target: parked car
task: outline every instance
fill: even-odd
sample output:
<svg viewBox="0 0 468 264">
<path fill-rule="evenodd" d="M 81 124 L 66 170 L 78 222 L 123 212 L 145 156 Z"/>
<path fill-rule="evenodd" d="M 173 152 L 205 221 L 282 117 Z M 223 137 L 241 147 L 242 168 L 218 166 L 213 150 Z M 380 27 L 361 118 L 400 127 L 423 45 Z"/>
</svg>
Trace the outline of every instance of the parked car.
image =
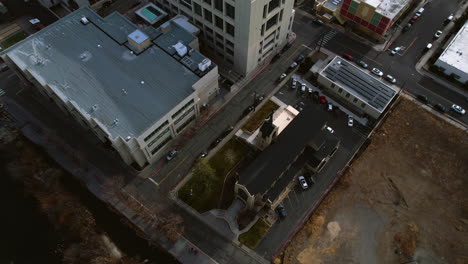
<svg viewBox="0 0 468 264">
<path fill-rule="evenodd" d="M 306 180 L 310 186 L 315 184 L 316 181 L 315 180 L 312 174 L 308 173 L 305 175 Z"/>
<path fill-rule="evenodd" d="M 383 76 L 383 72 L 376 68 L 374 68 L 370 71 L 375 75 L 381 77 Z"/>
<path fill-rule="evenodd" d="M 412 24 L 408 23 L 403 27 L 402 32 L 406 32 L 411 28 Z"/>
<path fill-rule="evenodd" d="M 287 75 L 286 73 L 282 73 L 278 79 L 277 78 L 277 83 L 278 83 L 285 79 Z"/>
<path fill-rule="evenodd" d="M 441 104 L 437 104 L 433 106 L 435 107 L 434 108 L 440 112 L 441 112 L 445 113 L 446 111 L 446 107 Z"/>
<path fill-rule="evenodd" d="M 303 55 L 299 55 L 295 60 L 296 63 L 299 63 L 303 61 L 305 57 Z"/>
<path fill-rule="evenodd" d="M 327 110 L 328 111 L 330 112 L 333 111 L 333 105 L 330 103 L 328 103 Z"/>
<path fill-rule="evenodd" d="M 297 67 L 299 65 L 295 62 L 293 62 L 289 67 L 290 71 L 291 70 Z"/>
<path fill-rule="evenodd" d="M 434 34 L 434 38 L 437 39 L 441 36 L 443 32 L 440 30 L 439 30 Z"/>
<path fill-rule="evenodd" d="M 314 21 L 312 22 L 319 25 L 323 25 L 324 23 L 321 19 L 317 18 L 315 18 L 311 21 Z"/>
<path fill-rule="evenodd" d="M 390 54 L 392 55 L 396 55 L 401 49 L 401 47 L 395 47 L 395 48 L 391 50 Z"/>
<path fill-rule="evenodd" d="M 4 72 L 8 70 L 10 68 L 5 64 L 1 64 L 0 67 L 0 72 Z"/>
<path fill-rule="evenodd" d="M 343 55 L 343 59 L 344 58 L 349 61 L 354 61 L 354 57 L 347 53 L 344 53 Z"/>
<path fill-rule="evenodd" d="M 304 111 L 303 110 L 302 106 L 298 103 L 294 105 L 294 108 L 300 112 Z"/>
<path fill-rule="evenodd" d="M 354 123 L 354 120 L 352 116 L 348 116 L 348 122 L 347 123 L 349 127 L 353 127 Z"/>
<path fill-rule="evenodd" d="M 277 208 L 276 208 L 278 213 L 281 218 L 285 218 L 287 215 L 286 211 L 283 205 L 281 204 L 279 204 Z"/>
<path fill-rule="evenodd" d="M 292 80 L 291 83 L 291 88 L 294 89 L 295 89 L 297 84 L 297 80 L 294 78 L 290 79 Z"/>
<path fill-rule="evenodd" d="M 396 79 L 392 76 L 390 75 L 386 75 L 385 78 L 385 80 L 393 84 L 397 83 L 396 82 Z"/>
<path fill-rule="evenodd" d="M 453 104 L 451 107 L 451 109 L 459 114 L 463 115 L 465 114 L 465 110 L 461 107 L 459 105 Z"/>
<path fill-rule="evenodd" d="M 425 9 L 423 8 L 419 8 L 415 15 L 419 17 L 420 16 L 421 16 Z"/>
<path fill-rule="evenodd" d="M 418 20 L 419 16 L 414 16 L 410 19 L 409 23 L 412 24 L 413 24 Z"/>
<path fill-rule="evenodd" d="M 303 190 L 306 190 L 308 187 L 308 185 L 304 177 L 305 176 L 299 176 L 298 179 L 299 183 Z"/>
<path fill-rule="evenodd" d="M 312 97 L 313 89 L 309 87 L 308 89 L 308 93 L 310 97 L 311 95 Z"/>
<path fill-rule="evenodd" d="M 428 43 L 425 48 L 424 51 L 427 51 L 431 49 L 432 47 L 432 43 Z"/>
<path fill-rule="evenodd" d="M 429 102 L 428 98 L 427 97 L 427 96 L 419 94 L 415 97 L 417 97 L 417 99 L 426 104 L 430 103 Z"/>
<path fill-rule="evenodd" d="M 306 91 L 306 85 L 303 83 L 301 83 L 301 93 L 305 93 Z"/>
<path fill-rule="evenodd" d="M 323 104 L 327 103 L 326 97 L 324 96 L 320 96 L 320 104 Z"/>
<path fill-rule="evenodd" d="M 205 158 L 206 157 L 208 153 L 205 151 L 201 152 L 198 156 L 198 158 Z"/>
<path fill-rule="evenodd" d="M 445 25 L 446 25 L 451 22 L 454 18 L 454 16 L 455 15 L 451 14 L 445 19 L 444 24 Z"/>
<path fill-rule="evenodd" d="M 368 67 L 368 64 L 362 60 L 358 60 L 360 61 L 357 61 L 357 65 L 365 69 L 369 68 Z"/>
<path fill-rule="evenodd" d="M 176 157 L 178 153 L 178 151 L 174 149 L 175 150 L 171 150 L 168 154 L 167 153 L 166 160 L 169 161 Z"/>
<path fill-rule="evenodd" d="M 326 125 L 326 130 L 333 134 L 334 132 L 334 131 L 331 127 L 327 126 Z"/>
<path fill-rule="evenodd" d="M 432 43 L 427 43 L 426 48 L 425 46 L 424 51 L 427 51 L 431 49 L 432 47 Z"/>
</svg>

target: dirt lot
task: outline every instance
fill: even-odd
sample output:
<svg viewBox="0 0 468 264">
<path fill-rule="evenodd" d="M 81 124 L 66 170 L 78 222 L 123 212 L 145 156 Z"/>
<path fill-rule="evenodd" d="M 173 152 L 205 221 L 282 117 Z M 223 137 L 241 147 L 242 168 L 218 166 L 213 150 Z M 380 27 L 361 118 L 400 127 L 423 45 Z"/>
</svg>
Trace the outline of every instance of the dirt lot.
<svg viewBox="0 0 468 264">
<path fill-rule="evenodd" d="M 414 259 L 419 263 L 468 263 L 468 209 L 467 205 L 468 173 L 468 137 L 466 133 L 452 126 L 409 101 L 403 100 L 376 133 L 366 151 L 353 163 L 352 167 L 301 230 L 284 252 L 284 263 L 405 263 Z"/>
</svg>

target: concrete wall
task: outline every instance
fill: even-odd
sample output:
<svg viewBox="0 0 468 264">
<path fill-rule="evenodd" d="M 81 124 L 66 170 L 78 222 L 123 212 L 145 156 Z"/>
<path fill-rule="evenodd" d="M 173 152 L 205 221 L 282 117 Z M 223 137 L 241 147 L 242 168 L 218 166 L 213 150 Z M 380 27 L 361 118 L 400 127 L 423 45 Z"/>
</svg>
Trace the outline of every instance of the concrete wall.
<svg viewBox="0 0 468 264">
<path fill-rule="evenodd" d="M 446 63 L 445 62 L 438 59 L 435 63 L 434 65 L 435 65 L 443 69 L 444 71 L 443 73 L 448 76 L 454 74 L 458 76 L 459 76 L 459 78 L 455 78 L 462 83 L 467 83 L 468 81 L 468 72 L 461 71 L 461 70 Z"/>
</svg>

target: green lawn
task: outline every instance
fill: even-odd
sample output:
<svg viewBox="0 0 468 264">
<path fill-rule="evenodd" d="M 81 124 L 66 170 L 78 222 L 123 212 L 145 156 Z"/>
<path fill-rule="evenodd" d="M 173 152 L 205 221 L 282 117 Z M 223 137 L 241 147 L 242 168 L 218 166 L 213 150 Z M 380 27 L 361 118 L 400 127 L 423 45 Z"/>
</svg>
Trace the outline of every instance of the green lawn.
<svg viewBox="0 0 468 264">
<path fill-rule="evenodd" d="M 254 249 L 261 240 L 269 228 L 267 224 L 263 219 L 259 219 L 251 228 L 250 230 L 244 233 L 239 236 L 239 242 L 252 249 Z"/>
<path fill-rule="evenodd" d="M 207 162 L 208 167 L 211 167 L 214 171 L 214 176 L 207 176 L 211 173 L 196 173 L 195 169 L 192 177 L 178 192 L 178 197 L 183 201 L 199 212 L 204 212 L 218 207 L 225 177 L 243 158 L 251 149 L 244 143 L 233 137 Z M 204 170 L 210 170 L 209 168 Z"/>
<path fill-rule="evenodd" d="M 264 104 L 262 108 L 257 111 L 247 122 L 243 127 L 242 129 L 246 132 L 253 133 L 262 123 L 268 116 L 270 113 L 278 109 L 279 107 L 278 105 L 271 101 L 269 101 Z"/>
<path fill-rule="evenodd" d="M 0 47 L 3 49 L 6 49 L 11 46 L 24 39 L 28 36 L 28 34 L 22 31 L 21 31 L 17 33 L 8 38 L 0 43 Z"/>
</svg>

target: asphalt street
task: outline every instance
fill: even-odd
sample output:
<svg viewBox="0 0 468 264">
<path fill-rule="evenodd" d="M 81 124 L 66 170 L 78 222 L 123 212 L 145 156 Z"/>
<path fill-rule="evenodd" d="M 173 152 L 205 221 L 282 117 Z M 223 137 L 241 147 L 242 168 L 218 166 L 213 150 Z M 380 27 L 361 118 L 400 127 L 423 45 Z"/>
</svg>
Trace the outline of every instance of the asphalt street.
<svg viewBox="0 0 468 264">
<path fill-rule="evenodd" d="M 379 52 L 347 35 L 347 34 L 336 31 L 326 26 L 319 26 L 312 23 L 310 16 L 305 12 L 296 12 L 295 25 L 297 25 L 295 31 L 299 40 L 303 41 L 305 45 L 314 48 L 317 44 L 320 38 L 316 35 L 325 34 L 325 48 L 339 55 L 347 52 L 357 59 L 361 59 L 365 61 L 369 64 L 369 69 L 376 67 L 386 74 L 390 74 L 397 79 L 397 85 L 407 91 L 415 95 L 420 94 L 426 95 L 433 104 L 440 103 L 444 105 L 449 109 L 452 104 L 457 104 L 468 110 L 468 105 L 463 94 L 448 89 L 435 82 L 430 78 L 423 76 L 416 70 L 415 66 L 423 53 L 424 47 L 429 43 L 434 41 L 434 33 L 438 30 L 443 30 L 443 21 L 452 13 L 456 12 L 461 1 L 457 0 L 443 1 L 445 0 L 433 0 L 425 6 L 425 10 L 423 14 L 408 32 L 400 34 L 397 38 L 389 47 L 391 49 L 402 45 L 405 49 L 394 56 L 390 56 L 390 50 Z M 448 114 L 466 124 L 468 124 L 468 115 L 461 116 L 449 110 Z M 306 41 L 311 38 L 313 41 Z M 301 31 L 296 29 L 300 27 Z"/>
</svg>

